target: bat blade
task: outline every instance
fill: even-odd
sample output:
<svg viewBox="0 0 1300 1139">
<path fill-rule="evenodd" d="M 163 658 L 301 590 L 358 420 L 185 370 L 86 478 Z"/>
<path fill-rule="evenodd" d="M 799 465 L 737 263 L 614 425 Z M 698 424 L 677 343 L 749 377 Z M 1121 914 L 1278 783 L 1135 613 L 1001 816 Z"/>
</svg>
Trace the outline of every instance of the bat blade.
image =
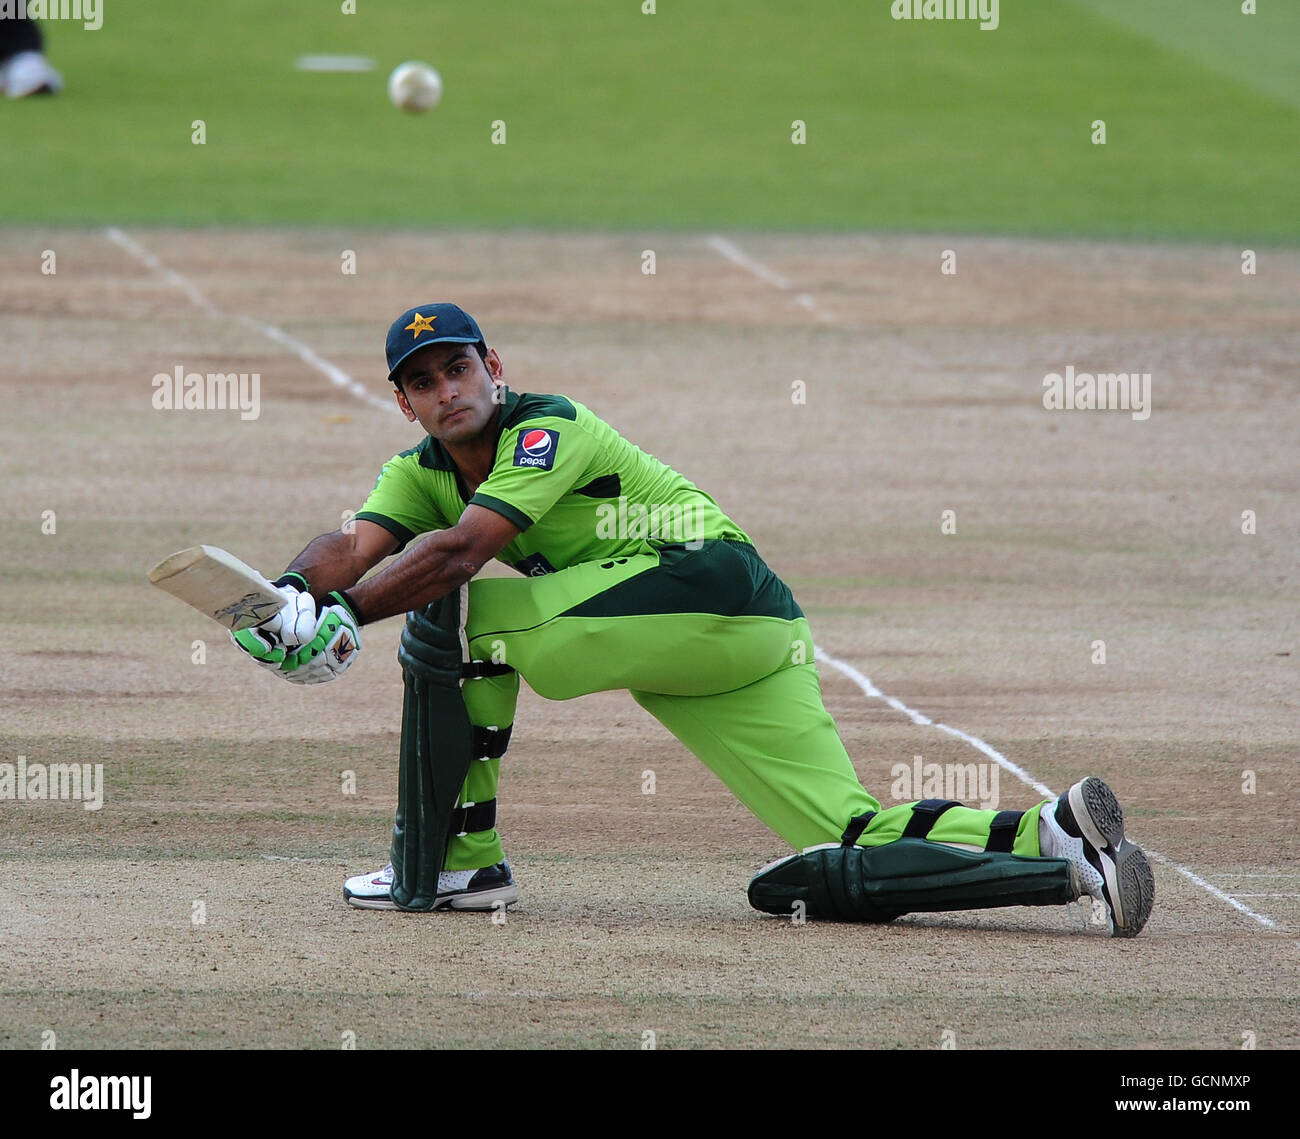
<svg viewBox="0 0 1300 1139">
<path fill-rule="evenodd" d="M 151 583 L 231 630 L 236 631 L 256 625 L 270 618 L 287 600 L 286 596 L 256 571 L 225 550 L 210 545 L 198 545 L 172 554 L 147 572 Z"/>
</svg>

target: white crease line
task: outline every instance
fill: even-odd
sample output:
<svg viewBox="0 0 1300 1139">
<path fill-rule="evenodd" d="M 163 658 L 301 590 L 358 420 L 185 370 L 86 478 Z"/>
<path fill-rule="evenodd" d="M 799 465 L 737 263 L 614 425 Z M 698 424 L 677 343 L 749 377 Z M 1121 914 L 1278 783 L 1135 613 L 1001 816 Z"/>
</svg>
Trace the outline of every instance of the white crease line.
<svg viewBox="0 0 1300 1139">
<path fill-rule="evenodd" d="M 935 721 L 910 708 L 897 699 L 881 692 L 867 677 L 854 667 L 827 654 L 819 646 L 814 646 L 815 658 L 826 661 L 854 681 L 867 696 L 883 701 L 896 710 L 907 716 L 917 725 L 932 726 L 972 745 L 1040 794 L 1045 798 L 1055 797 L 1053 792 L 1044 785 L 1035 781 L 1028 773 L 983 741 L 960 730 Z"/>
<path fill-rule="evenodd" d="M 369 405 L 392 413 L 398 410 L 394 404 L 376 396 L 342 369 L 321 357 L 308 346 L 277 326 L 240 314 L 236 319 L 277 343 L 288 348 L 304 362 L 324 375 L 336 386 Z M 149 250 L 116 227 L 108 227 L 105 232 L 109 239 L 166 280 L 185 295 L 195 306 L 211 317 L 220 318 L 224 315 L 191 281 L 167 266 Z"/>
<path fill-rule="evenodd" d="M 718 235 L 709 238 L 708 244 L 725 257 L 746 269 L 758 278 L 779 289 L 787 291 L 792 287 L 789 281 L 761 263 L 749 257 L 730 241 Z"/>
<path fill-rule="evenodd" d="M 1282 898 L 1289 898 L 1291 899 L 1300 898 L 1300 893 L 1239 893 L 1235 896 L 1240 898 L 1247 897 Z"/>
<path fill-rule="evenodd" d="M 1022 769 L 985 742 L 958 729 L 934 721 L 895 698 L 880 691 L 870 679 L 854 667 L 827 654 L 814 644 L 815 657 L 828 663 L 854 682 L 868 697 L 881 700 L 910 719 L 917 725 L 934 727 L 970 744 L 1029 786 L 1045 798 L 1057 797 L 1050 789 L 1034 780 Z M 1277 922 L 1252 910 L 1195 873 L 1147 847 L 1143 847 L 1148 856 L 1183 875 L 1212 894 L 1270 929 L 1277 928 Z"/>
<path fill-rule="evenodd" d="M 1232 896 L 1214 886 L 1189 869 L 1180 865 L 1147 847 L 1143 847 L 1147 854 L 1157 861 L 1172 868 L 1240 911 L 1254 918 L 1262 924 L 1270 928 L 1277 928 L 1277 924 L 1271 919 L 1255 912 L 1238 901 Z"/>
<path fill-rule="evenodd" d="M 106 236 L 113 242 L 125 250 L 152 270 L 158 273 L 178 290 L 184 293 L 191 302 L 210 316 L 220 316 L 219 312 L 193 283 L 165 265 L 150 251 L 135 241 L 116 227 L 109 227 L 106 231 Z"/>
<path fill-rule="evenodd" d="M 340 368 L 319 356 L 312 349 L 277 326 L 269 324 L 242 315 L 237 319 L 261 332 L 270 339 L 287 347 L 302 360 L 325 375 L 333 383 L 355 397 L 373 406 L 391 412 L 397 410 L 395 404 L 375 396 L 362 384 Z"/>
<path fill-rule="evenodd" d="M 718 235 L 714 235 L 708 239 L 709 246 L 734 263 L 742 267 L 761 280 L 783 291 L 790 292 L 794 287 L 790 281 L 762 263 L 748 256 L 732 242 Z M 819 307 L 812 296 L 806 292 L 799 292 L 794 295 L 795 302 L 815 315 L 817 319 L 828 322 L 833 319 L 830 313 Z"/>
</svg>

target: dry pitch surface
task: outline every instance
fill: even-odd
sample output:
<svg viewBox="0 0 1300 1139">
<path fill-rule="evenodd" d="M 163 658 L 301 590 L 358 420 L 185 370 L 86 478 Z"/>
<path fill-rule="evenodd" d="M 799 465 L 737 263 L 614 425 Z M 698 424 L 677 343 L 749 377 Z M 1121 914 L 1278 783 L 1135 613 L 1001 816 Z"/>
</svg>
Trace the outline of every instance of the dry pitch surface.
<svg viewBox="0 0 1300 1139">
<path fill-rule="evenodd" d="M 1238 249 L 847 235 L 730 236 L 766 273 L 728 258 L 704 236 L 136 231 L 130 234 L 184 279 L 168 278 L 100 230 L 0 233 L 0 321 L 4 358 L 2 761 L 103 763 L 105 804 L 0 801 L 5 838 L 0 886 L 0 1044 L 31 1049 L 51 1030 L 60 1046 L 340 1047 L 499 1045 L 618 1047 L 767 1046 L 956 1046 L 1231 1047 L 1300 1045 L 1300 849 L 1296 848 L 1297 474 L 1300 256 L 1262 249 L 1258 276 L 1242 276 Z M 571 394 L 708 490 L 744 525 L 808 611 L 820 646 L 913 710 L 978 737 L 1055 792 L 1088 771 L 1115 783 L 1137 839 L 1159 853 L 1157 911 L 1137 941 L 1101 937 L 1078 907 L 906 918 L 887 928 L 791 922 L 752 913 L 743 896 L 749 873 L 784 849 L 623 692 L 555 705 L 525 692 L 502 779 L 502 829 L 524 898 L 502 926 L 485 915 L 414 916 L 350 911 L 339 899 L 343 877 L 383 864 L 394 799 L 400 694 L 395 621 L 367 630 L 364 656 L 341 683 L 303 692 L 240 661 L 213 627 L 144 583 L 148 563 L 194 541 L 226 545 L 269 573 L 362 501 L 384 458 L 417 440 L 403 419 L 344 390 L 242 317 L 272 323 L 386 399 L 379 345 L 392 314 L 427 299 L 456 299 L 479 317 L 517 389 Z M 823 662 L 824 693 L 867 787 L 889 802 L 893 764 L 986 762 L 969 743 L 907 717 Z M 1065 368 L 1152 373 L 1152 413 L 1045 411 L 1041 378 Z M 150 378 L 175 369 L 261 374 L 261 414 L 154 411 Z M 1029 806 L 1038 794 L 1000 769 L 1000 806 Z M 956 277 L 937 271 L 942 249 L 958 251 Z M 357 250 L 358 275 L 340 273 L 341 250 Z M 42 249 L 57 251 L 57 275 L 39 274 Z M 657 251 L 657 275 L 640 272 L 643 249 Z"/>
</svg>

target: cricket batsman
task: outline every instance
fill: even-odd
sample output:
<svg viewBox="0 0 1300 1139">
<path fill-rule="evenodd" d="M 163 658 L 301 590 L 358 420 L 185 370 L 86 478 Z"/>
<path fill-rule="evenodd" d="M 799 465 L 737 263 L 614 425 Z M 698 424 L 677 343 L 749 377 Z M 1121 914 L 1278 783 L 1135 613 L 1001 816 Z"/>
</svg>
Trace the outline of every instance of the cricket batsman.
<svg viewBox="0 0 1300 1139">
<path fill-rule="evenodd" d="M 427 434 L 419 444 L 390 458 L 351 526 L 312 540 L 276 582 L 292 599 L 265 624 L 233 635 L 238 648 L 288 682 L 310 684 L 336 679 L 357 659 L 365 625 L 405 613 L 399 656 L 405 682 L 397 809 L 388 867 L 346 880 L 343 898 L 357 908 L 421 911 L 494 909 L 519 900 L 496 826 L 498 767 L 511 739 L 520 678 L 549 700 L 624 688 L 796 852 L 761 869 L 749 883 L 748 899 L 760 912 L 879 923 L 906 913 L 1068 903 L 1086 894 L 1105 903 L 1114 936 L 1138 935 L 1152 911 L 1155 880 L 1144 852 L 1124 836 L 1122 810 L 1108 784 L 1093 776 L 1024 811 L 980 810 L 934 798 L 884 809 L 861 785 L 822 698 L 808 620 L 748 537 L 705 492 L 622 436 L 580 403 L 562 396 L 516 393 L 474 319 L 452 303 L 411 308 L 391 324 L 386 343 L 388 373 L 400 411 Z M 519 578 L 475 578 L 494 556 L 519 571 Z M 372 567 L 399 552 L 400 556 L 363 582 Z"/>
</svg>

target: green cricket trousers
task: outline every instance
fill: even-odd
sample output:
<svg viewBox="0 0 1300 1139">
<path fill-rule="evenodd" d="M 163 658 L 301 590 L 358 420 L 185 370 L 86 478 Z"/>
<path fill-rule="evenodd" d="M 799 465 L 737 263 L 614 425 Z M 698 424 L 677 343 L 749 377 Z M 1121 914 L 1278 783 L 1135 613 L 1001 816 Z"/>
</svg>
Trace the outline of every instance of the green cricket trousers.
<svg viewBox="0 0 1300 1139">
<path fill-rule="evenodd" d="M 599 691 L 624 689 L 714 773 L 760 821 L 796 849 L 839 841 L 852 817 L 878 811 L 857 841 L 864 847 L 898 840 L 912 815 L 910 802 L 885 809 L 863 788 L 822 699 L 809 624 L 788 589 L 747 542 L 717 539 L 689 545 L 648 546 L 644 553 L 577 565 L 536 578 L 481 578 L 470 583 L 466 634 L 472 659 L 510 665 L 511 671 L 464 682 L 462 689 L 470 720 L 475 726 L 505 729 L 513 724 L 520 676 L 542 697 L 563 700 Z M 996 812 L 955 806 L 939 816 L 928 836 L 931 840 L 985 848 Z M 444 868 L 451 870 L 489 866 L 504 858 L 499 834 L 493 829 L 453 837 Z M 482 802 L 496 798 L 500 759 L 474 761 L 460 802 Z M 1020 818 L 1012 853 L 1039 856 L 1037 806 Z"/>
</svg>

